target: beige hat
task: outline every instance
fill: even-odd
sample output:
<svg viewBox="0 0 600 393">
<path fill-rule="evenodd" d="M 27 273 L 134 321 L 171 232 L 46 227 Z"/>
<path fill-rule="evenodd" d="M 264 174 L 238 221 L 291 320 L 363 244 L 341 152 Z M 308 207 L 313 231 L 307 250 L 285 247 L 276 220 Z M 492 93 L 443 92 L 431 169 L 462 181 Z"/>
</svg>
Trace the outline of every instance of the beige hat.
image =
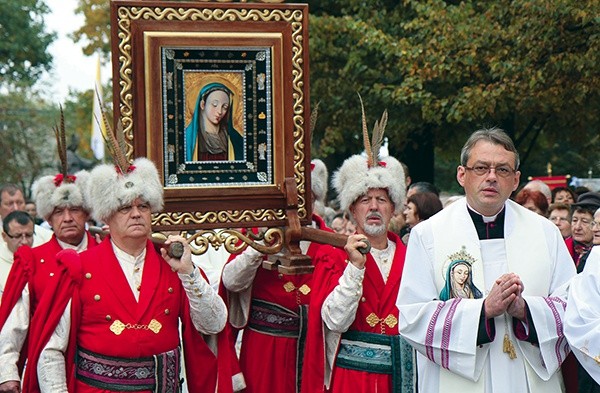
<svg viewBox="0 0 600 393">
<path fill-rule="evenodd" d="M 99 165 L 91 171 L 86 196 L 92 208 L 92 218 L 105 223 L 119 208 L 132 204 L 138 197 L 149 204 L 152 213 L 160 212 L 163 208 L 163 187 L 155 164 L 147 158 L 137 158 L 131 164 L 126 153 L 125 140 L 121 121 L 117 121 L 117 128 L 114 133 L 104 110 L 100 119 L 96 118 L 97 123 L 103 122 L 106 132 L 102 132 L 108 150 L 113 159 L 115 165 Z M 101 102 L 101 98 L 96 90 L 99 101 Z"/>
<path fill-rule="evenodd" d="M 60 173 L 54 176 L 44 176 L 36 180 L 32 186 L 32 197 L 36 205 L 37 210 L 40 216 L 48 220 L 57 207 L 80 207 L 87 211 L 90 211 L 90 207 L 85 197 L 85 192 L 89 175 L 87 171 L 83 170 L 73 174 L 68 174 L 67 146 L 64 113 L 62 107 L 60 107 L 60 124 L 54 126 L 53 130 L 56 138 L 58 155 L 60 160 Z"/>
<path fill-rule="evenodd" d="M 90 211 L 90 207 L 85 197 L 85 192 L 89 176 L 88 171 L 80 171 L 72 175 L 63 175 L 62 173 L 55 176 L 44 176 L 36 180 L 32 186 L 32 197 L 36 205 L 37 210 L 40 216 L 48 220 L 57 207 L 80 207 L 87 211 Z"/>
<path fill-rule="evenodd" d="M 316 201 L 324 203 L 326 202 L 327 193 L 328 189 L 328 172 L 326 167 L 322 160 L 318 159 L 313 159 L 311 162 L 311 189 L 314 195 Z"/>
<path fill-rule="evenodd" d="M 387 121 L 387 111 L 384 112 L 379 122 L 375 123 L 372 134 L 372 142 L 369 142 L 367 126 L 363 107 L 362 112 L 363 134 L 366 156 L 356 155 L 348 157 L 333 176 L 332 183 L 338 194 L 338 198 L 342 211 L 346 211 L 358 198 L 367 193 L 369 189 L 386 189 L 390 198 L 394 204 L 396 213 L 402 210 L 405 197 L 405 177 L 403 168 L 400 162 L 393 157 L 389 156 L 379 159 L 379 152 L 383 139 L 383 135 Z"/>
<path fill-rule="evenodd" d="M 87 189 L 86 197 L 92 208 L 92 215 L 96 220 L 104 222 L 116 212 L 122 206 L 130 205 L 135 199 L 140 198 L 149 204 L 153 213 L 160 212 L 163 207 L 163 188 L 156 168 L 153 162 L 145 158 L 137 158 L 126 170 L 122 171 L 119 166 L 107 165 L 99 165 L 91 171 Z"/>
<path fill-rule="evenodd" d="M 332 183 L 338 194 L 338 199 L 340 203 L 340 208 L 345 212 L 360 197 L 366 194 L 369 189 L 386 189 L 390 198 L 394 204 L 396 213 L 402 209 L 405 198 L 405 187 L 404 172 L 402 167 L 398 160 L 390 156 L 385 157 L 374 166 L 369 166 L 366 158 L 359 155 L 354 155 L 347 159 L 333 176 Z"/>
</svg>

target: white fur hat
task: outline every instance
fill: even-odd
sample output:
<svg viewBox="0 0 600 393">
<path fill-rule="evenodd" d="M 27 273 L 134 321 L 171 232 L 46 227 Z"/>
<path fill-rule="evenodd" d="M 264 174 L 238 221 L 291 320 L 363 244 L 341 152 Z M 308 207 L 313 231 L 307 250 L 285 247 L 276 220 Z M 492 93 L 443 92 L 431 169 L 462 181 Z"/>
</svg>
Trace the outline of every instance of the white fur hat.
<svg viewBox="0 0 600 393">
<path fill-rule="evenodd" d="M 56 207 L 82 207 L 85 211 L 90 211 L 90 207 L 85 196 L 89 175 L 87 171 L 83 170 L 71 175 L 64 176 L 62 173 L 55 176 L 44 176 L 36 180 L 32 186 L 32 197 L 36 204 L 37 210 L 41 217 L 48 220 Z"/>
<path fill-rule="evenodd" d="M 104 164 L 98 166 L 91 171 L 86 197 L 92 208 L 92 215 L 97 221 L 105 222 L 110 217 L 121 207 L 131 204 L 137 198 L 141 198 L 150 204 L 151 210 L 154 213 L 161 211 L 163 207 L 163 189 L 158 172 L 153 162 L 145 158 L 136 158 L 125 174 L 118 170 L 116 166 Z"/>
<path fill-rule="evenodd" d="M 325 203 L 327 195 L 328 187 L 328 172 L 326 167 L 324 163 L 319 159 L 313 159 L 311 162 L 311 188 L 316 200 Z"/>
<path fill-rule="evenodd" d="M 389 156 L 383 158 L 375 165 L 369 167 L 367 158 L 359 155 L 354 155 L 344 161 L 341 167 L 333 174 L 332 183 L 338 194 L 338 198 L 342 211 L 347 211 L 352 204 L 360 197 L 368 192 L 369 189 L 387 189 L 389 197 L 394 204 L 396 213 L 402 210 L 405 197 L 405 180 L 404 171 L 399 161 L 393 157 Z"/>
</svg>

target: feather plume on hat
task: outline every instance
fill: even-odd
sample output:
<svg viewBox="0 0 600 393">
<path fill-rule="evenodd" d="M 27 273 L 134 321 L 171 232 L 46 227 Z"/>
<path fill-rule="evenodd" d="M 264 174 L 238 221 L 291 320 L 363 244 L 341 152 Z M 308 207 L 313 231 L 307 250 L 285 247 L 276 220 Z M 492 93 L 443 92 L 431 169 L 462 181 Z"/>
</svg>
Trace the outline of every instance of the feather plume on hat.
<svg viewBox="0 0 600 393">
<path fill-rule="evenodd" d="M 61 105 L 60 110 L 60 123 L 53 128 L 56 137 L 58 154 L 60 162 L 60 172 L 54 176 L 50 175 L 41 177 L 34 182 L 32 186 L 32 198 L 41 217 L 48 220 L 57 207 L 80 207 L 89 212 L 90 208 L 85 197 L 85 192 L 89 175 L 87 171 L 83 170 L 73 174 L 68 174 L 67 148 L 65 127 L 64 112 Z"/>
<path fill-rule="evenodd" d="M 377 188 L 386 189 L 397 213 L 402 209 L 405 198 L 405 180 L 404 171 L 399 161 L 393 157 L 389 156 L 380 159 L 379 155 L 383 140 L 388 117 L 387 110 L 383 112 L 380 120 L 375 122 L 370 140 L 369 136 L 363 102 L 359 94 L 362 116 L 362 132 L 366 158 L 360 155 L 354 155 L 345 160 L 333 176 L 332 183 L 338 194 L 338 199 L 340 203 L 340 208 L 344 211 L 348 211 L 349 207 L 360 197 L 366 194 L 368 190 Z"/>
<path fill-rule="evenodd" d="M 104 123 L 106 131 L 103 135 L 110 154 L 114 161 L 114 165 L 103 164 L 96 167 L 91 171 L 89 184 L 86 195 L 92 208 L 92 215 L 96 220 L 104 222 L 116 212 L 122 206 L 130 205 L 135 199 L 140 198 L 149 204 L 153 213 L 160 212 L 163 207 L 163 187 L 158 172 L 154 163 L 146 158 L 137 158 L 131 164 L 126 154 L 126 146 L 121 121 L 118 122 L 116 132 L 114 132 L 103 109 L 101 118 L 95 121 Z"/>
</svg>

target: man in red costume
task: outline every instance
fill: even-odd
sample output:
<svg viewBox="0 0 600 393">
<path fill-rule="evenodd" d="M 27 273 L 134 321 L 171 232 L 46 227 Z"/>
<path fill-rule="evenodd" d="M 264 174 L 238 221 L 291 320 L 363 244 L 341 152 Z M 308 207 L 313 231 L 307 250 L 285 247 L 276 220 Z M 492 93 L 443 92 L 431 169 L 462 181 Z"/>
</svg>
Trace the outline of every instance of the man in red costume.
<svg viewBox="0 0 600 393">
<path fill-rule="evenodd" d="M 288 275 L 260 268 L 264 258 L 263 254 L 249 247 L 243 253 L 233 256 L 223 269 L 222 282 L 227 292 L 230 321 L 234 328 L 244 329 L 240 355 L 240 367 L 246 383 L 246 393 L 266 392 L 297 392 L 301 373 L 301 362 L 306 328 L 307 307 L 313 288 L 311 274 Z M 313 194 L 313 200 L 324 200 L 327 192 L 327 170 L 322 160 L 314 159 L 311 166 L 311 187 Z M 300 247 L 303 253 L 314 258 L 320 244 L 304 241 L 300 241 Z M 329 231 L 321 217 L 313 213 L 313 227 Z"/>
<path fill-rule="evenodd" d="M 405 196 L 404 172 L 400 163 L 392 157 L 379 158 L 379 149 L 371 147 L 366 139 L 368 158 L 357 155 L 348 158 L 334 175 L 333 184 L 336 189 L 342 210 L 348 211 L 356 227 L 356 233 L 349 236 L 344 250 L 331 247 L 322 247 L 316 256 L 312 298 L 309 307 L 309 325 L 301 391 L 310 393 L 327 391 L 336 392 L 401 392 L 412 391 L 412 348 L 400 340 L 398 333 L 398 310 L 395 305 L 403 268 L 406 249 L 399 237 L 387 228 L 394 213 L 402 209 Z M 374 133 L 382 134 L 385 123 L 385 113 L 380 123 L 376 123 Z M 365 254 L 359 249 L 368 247 L 369 242 L 372 250 Z M 366 126 L 363 117 L 363 128 L 366 135 Z"/>
<path fill-rule="evenodd" d="M 8 278 L 3 301 L 0 305 L 0 392 L 20 392 L 20 368 L 19 359 L 24 360 L 27 355 L 26 339 L 28 334 L 30 321 L 43 294 L 49 280 L 53 280 L 57 270 L 56 254 L 64 249 L 73 249 L 80 252 L 96 245 L 96 241 L 84 228 L 89 216 L 89 206 L 84 197 L 86 183 L 89 175 L 86 171 L 81 171 L 73 175 L 44 176 L 33 183 L 32 194 L 41 216 L 52 226 L 54 233 L 49 241 L 35 248 L 22 247 L 16 252 L 12 269 Z"/>
<path fill-rule="evenodd" d="M 169 256 L 165 249 L 157 250 L 148 238 L 151 233 L 151 213 L 161 211 L 163 204 L 163 190 L 155 164 L 144 158 L 137 158 L 132 165 L 115 167 L 108 165 L 97 166 L 91 173 L 87 195 L 94 218 L 109 225 L 110 235 L 98 246 L 79 255 L 64 250 L 57 258 L 66 267 L 60 273 L 62 281 L 54 288 L 54 306 L 39 307 L 34 319 L 43 314 L 47 322 L 36 331 L 35 349 L 42 348 L 39 358 L 29 358 L 28 368 L 36 367 L 41 392 L 102 392 L 125 391 L 148 392 L 178 392 L 180 387 L 180 341 L 179 324 L 180 320 L 189 392 L 214 392 L 216 387 L 217 367 L 216 357 L 200 334 L 213 335 L 223 330 L 227 316 L 225 305 L 192 262 L 189 245 L 179 236 L 170 236 L 166 243 L 181 242 L 184 248 L 183 256 L 179 259 Z M 219 388 L 225 392 L 226 384 L 219 383 Z"/>
</svg>

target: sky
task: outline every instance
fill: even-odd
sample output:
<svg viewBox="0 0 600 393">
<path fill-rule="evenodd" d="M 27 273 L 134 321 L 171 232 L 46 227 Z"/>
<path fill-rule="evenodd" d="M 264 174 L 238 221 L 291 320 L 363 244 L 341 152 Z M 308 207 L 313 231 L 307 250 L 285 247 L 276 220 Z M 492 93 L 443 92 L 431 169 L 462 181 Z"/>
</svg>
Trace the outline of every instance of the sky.
<svg viewBox="0 0 600 393">
<path fill-rule="evenodd" d="M 46 4 L 51 8 L 52 12 L 46 16 L 45 20 L 48 31 L 53 31 L 57 33 L 57 40 L 49 47 L 49 51 L 53 56 L 54 71 L 42 78 L 47 86 L 47 96 L 58 103 L 62 103 L 68 95 L 69 90 L 83 91 L 94 88 L 96 69 L 98 59 L 97 55 L 89 57 L 83 54 L 82 45 L 74 43 L 67 35 L 73 32 L 83 25 L 84 19 L 82 15 L 76 15 L 74 11 L 77 5 L 77 0 L 46 0 Z M 101 78 L 103 83 L 107 82 L 111 75 L 110 65 L 104 65 L 101 70 Z"/>
</svg>

